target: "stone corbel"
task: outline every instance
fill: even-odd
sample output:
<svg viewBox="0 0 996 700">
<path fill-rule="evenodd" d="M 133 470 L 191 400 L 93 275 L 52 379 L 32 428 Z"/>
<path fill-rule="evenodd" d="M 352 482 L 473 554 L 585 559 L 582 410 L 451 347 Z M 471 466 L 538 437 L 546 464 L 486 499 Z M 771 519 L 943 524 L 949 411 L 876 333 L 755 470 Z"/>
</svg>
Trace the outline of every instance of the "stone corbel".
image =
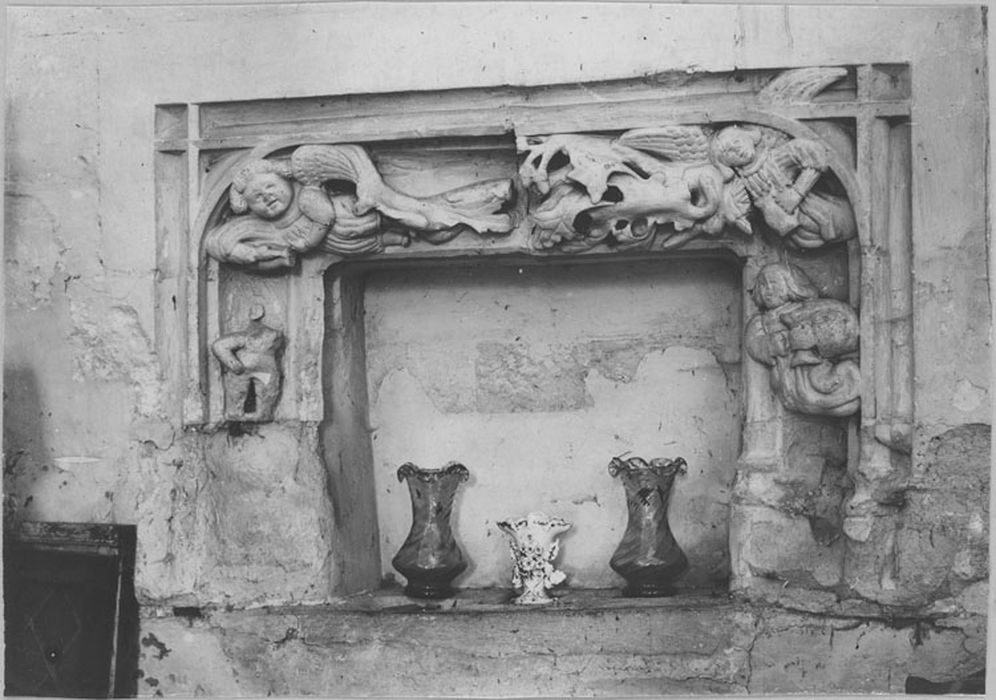
<svg viewBox="0 0 996 700">
<path fill-rule="evenodd" d="M 754 360 L 770 367 L 772 389 L 787 408 L 807 414 L 843 417 L 856 413 L 860 405 L 861 376 L 857 359 L 859 335 L 859 319 L 854 309 L 846 303 L 835 299 L 821 298 L 816 287 L 800 268 L 787 263 L 772 263 L 759 270 L 752 296 L 760 311 L 748 321 L 745 331 L 745 348 Z"/>
</svg>

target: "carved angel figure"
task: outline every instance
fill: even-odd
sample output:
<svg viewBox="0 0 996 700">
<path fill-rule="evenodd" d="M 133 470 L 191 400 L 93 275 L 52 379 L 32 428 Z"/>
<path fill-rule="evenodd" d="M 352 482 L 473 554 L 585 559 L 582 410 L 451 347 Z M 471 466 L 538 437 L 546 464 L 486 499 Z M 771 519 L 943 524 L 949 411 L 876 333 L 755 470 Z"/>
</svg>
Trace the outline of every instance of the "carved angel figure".
<svg viewBox="0 0 996 700">
<path fill-rule="evenodd" d="M 234 217 L 209 232 L 204 240 L 207 254 L 220 261 L 264 270 L 291 267 L 296 263 L 296 256 L 314 249 L 345 256 L 382 252 L 388 246 L 406 245 L 416 236 L 433 243 L 442 243 L 469 229 L 484 233 L 507 233 L 513 226 L 511 215 L 504 210 L 514 194 L 509 180 L 484 181 L 429 197 L 412 197 L 387 186 L 363 147 L 352 145 L 310 145 L 297 148 L 287 160 L 258 159 L 247 164 L 235 176 L 228 196 Z"/>
<path fill-rule="evenodd" d="M 767 145 L 761 131 L 732 125 L 717 133 L 711 144 L 712 158 L 716 164 L 727 172 L 726 177 L 745 187 L 753 204 L 761 213 L 766 223 L 777 233 L 798 248 L 813 248 L 852 237 L 857 232 L 853 212 L 848 202 L 832 195 L 813 191 L 814 186 L 828 167 L 826 147 L 816 141 L 798 138 L 773 146 Z"/>
<path fill-rule="evenodd" d="M 752 359 L 771 367 L 771 386 L 787 408 L 809 414 L 847 417 L 857 411 L 860 405 L 860 370 L 857 361 L 859 342 L 859 321 L 855 310 L 843 301 L 827 298 L 820 298 L 817 289 L 801 269 L 788 263 L 773 263 L 762 268 L 757 277 L 753 298 L 761 311 L 749 320 L 745 332 L 745 345 Z"/>
<path fill-rule="evenodd" d="M 828 167 L 826 147 L 816 141 L 790 138 L 772 129 L 728 127 L 716 133 L 705 126 L 674 125 L 626 131 L 616 139 L 600 136 L 565 134 L 520 139 L 520 179 L 531 195 L 532 243 L 539 248 L 557 247 L 571 253 L 605 243 L 626 247 L 675 248 L 700 235 L 720 236 L 729 226 L 752 235 L 751 213 L 756 209 L 767 224 L 794 246 L 808 249 L 851 237 L 856 231 L 853 212 L 847 200 L 813 189 Z"/>
<path fill-rule="evenodd" d="M 220 337 L 211 344 L 212 351 L 223 367 L 223 382 L 226 419 L 241 422 L 268 422 L 272 419 L 280 395 L 282 383 L 282 372 L 280 366 L 280 355 L 284 345 L 284 336 L 281 332 L 266 325 L 262 321 L 265 311 L 261 305 L 253 305 L 249 313 L 249 325 L 243 330 Z"/>
</svg>

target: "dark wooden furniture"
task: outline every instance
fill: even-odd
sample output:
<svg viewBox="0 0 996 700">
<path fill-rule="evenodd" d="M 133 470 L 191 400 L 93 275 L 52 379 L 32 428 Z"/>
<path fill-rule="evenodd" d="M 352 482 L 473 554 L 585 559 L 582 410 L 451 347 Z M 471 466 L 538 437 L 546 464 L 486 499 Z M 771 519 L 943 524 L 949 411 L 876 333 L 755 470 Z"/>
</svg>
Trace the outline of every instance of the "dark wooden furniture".
<svg viewBox="0 0 996 700">
<path fill-rule="evenodd" d="M 134 590 L 135 527 L 68 523 L 27 523 L 10 528 L 4 539 L 5 695 L 72 697 L 122 697 L 136 695 L 138 618 Z"/>
</svg>

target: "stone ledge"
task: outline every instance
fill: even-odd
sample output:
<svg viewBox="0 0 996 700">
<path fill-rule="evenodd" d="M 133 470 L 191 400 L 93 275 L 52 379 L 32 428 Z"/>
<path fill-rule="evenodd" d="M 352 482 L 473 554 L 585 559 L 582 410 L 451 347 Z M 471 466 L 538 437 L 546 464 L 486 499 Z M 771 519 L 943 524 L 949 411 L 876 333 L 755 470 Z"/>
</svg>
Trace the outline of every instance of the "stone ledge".
<svg viewBox="0 0 996 700">
<path fill-rule="evenodd" d="M 463 590 L 452 600 L 420 602 L 409 600 L 396 589 L 354 596 L 329 605 L 271 607 L 242 611 L 203 611 L 200 618 L 161 617 L 143 619 L 140 694 L 379 696 L 571 696 L 802 692 L 857 693 L 902 692 L 909 674 L 937 681 L 969 675 L 985 664 L 984 618 L 973 616 L 974 627 L 944 627 L 921 620 L 900 625 L 880 619 L 831 618 L 736 600 L 724 594 L 648 599 L 623 599 L 617 590 L 566 590 L 557 604 L 532 608 L 505 604 L 509 590 Z"/>
<path fill-rule="evenodd" d="M 729 602 L 730 598 L 725 590 L 689 595 L 680 595 L 657 598 L 624 598 L 619 589 L 564 589 L 550 591 L 555 603 L 536 606 L 519 606 L 509 604 L 514 595 L 511 589 L 497 588 L 460 589 L 452 598 L 437 600 L 420 600 L 406 597 L 398 586 L 362 593 L 338 599 L 324 606 L 301 606 L 269 607 L 268 611 L 293 614 L 299 611 L 321 609 L 338 612 L 456 614 L 498 612 L 502 613 L 541 612 L 562 613 L 640 608 L 656 608 L 683 609 L 712 608 Z"/>
</svg>

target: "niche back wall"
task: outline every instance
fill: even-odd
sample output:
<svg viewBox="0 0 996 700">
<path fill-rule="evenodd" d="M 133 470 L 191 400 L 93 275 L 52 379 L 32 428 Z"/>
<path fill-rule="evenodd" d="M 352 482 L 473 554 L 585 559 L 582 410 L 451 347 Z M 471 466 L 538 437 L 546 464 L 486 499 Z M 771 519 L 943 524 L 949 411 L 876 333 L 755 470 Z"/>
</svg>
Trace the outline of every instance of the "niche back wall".
<svg viewBox="0 0 996 700">
<path fill-rule="evenodd" d="M 740 270 L 736 264 L 719 258 L 600 264 L 522 265 L 394 270 L 370 274 L 365 285 L 367 378 L 383 574 L 392 573 L 390 560 L 404 541 L 411 519 L 407 489 L 394 475 L 405 460 L 432 469 L 454 460 L 465 464 L 473 475 L 458 495 L 454 516 L 455 531 L 472 565 L 456 583 L 467 587 L 506 585 L 510 569 L 506 542 L 494 522 L 538 510 L 566 517 L 575 527 L 563 538 L 564 564 L 575 587 L 611 587 L 621 582 L 607 565 L 627 523 L 624 490 L 606 471 L 611 456 L 685 457 L 689 472 L 677 481 L 672 505 L 671 526 L 693 565 L 681 582 L 684 587 L 722 586 L 728 573 L 728 494 L 740 446 Z"/>
</svg>

